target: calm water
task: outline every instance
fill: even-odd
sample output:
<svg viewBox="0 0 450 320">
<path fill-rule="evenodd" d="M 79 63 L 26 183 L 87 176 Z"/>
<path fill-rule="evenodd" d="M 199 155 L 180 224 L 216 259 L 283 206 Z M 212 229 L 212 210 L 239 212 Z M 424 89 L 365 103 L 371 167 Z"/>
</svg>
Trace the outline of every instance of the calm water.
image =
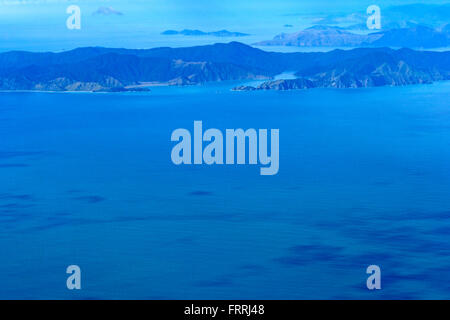
<svg viewBox="0 0 450 320">
<path fill-rule="evenodd" d="M 100 298 L 175 299 L 196 299 L 399 298 L 450 298 L 450 82 L 432 85 L 350 90 L 319 89 L 291 92 L 229 92 L 234 84 L 181 88 L 156 88 L 150 93 L 112 94 L 0 93 L 0 298 L 96 299 Z M 171 132 L 180 127 L 192 129 L 194 120 L 202 120 L 204 128 L 280 128 L 280 173 L 276 176 L 259 176 L 259 166 L 175 166 L 170 162 Z M 366 268 L 373 263 L 382 268 L 382 291 L 371 292 L 366 289 Z M 75 292 L 66 289 L 66 266 L 78 264 L 82 270 L 82 290 Z"/>
</svg>

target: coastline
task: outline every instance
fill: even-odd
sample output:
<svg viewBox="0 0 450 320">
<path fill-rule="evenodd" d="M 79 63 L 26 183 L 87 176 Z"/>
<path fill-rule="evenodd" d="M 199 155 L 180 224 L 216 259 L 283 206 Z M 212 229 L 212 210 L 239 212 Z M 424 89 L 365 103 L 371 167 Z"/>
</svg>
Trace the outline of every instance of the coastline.
<svg viewBox="0 0 450 320">
<path fill-rule="evenodd" d="M 229 86 L 228 91 L 235 92 L 256 91 L 261 92 L 276 91 L 280 92 L 291 91 L 308 91 L 318 89 L 328 89 L 341 91 L 383 88 L 389 87 L 391 88 L 420 87 L 430 86 L 435 84 L 446 83 L 450 83 L 450 80 L 441 80 L 430 83 L 420 83 L 401 85 L 370 86 L 362 87 L 336 88 L 338 87 L 319 87 L 300 89 L 281 90 L 271 89 L 265 89 L 267 90 L 260 89 L 248 90 L 240 90 L 235 88 L 244 87 L 253 87 L 247 84 L 250 82 L 241 82 L 241 86 L 237 82 L 233 81 L 234 84 Z M 111 91 L 74 91 L 69 90 L 65 91 L 45 90 L 0 90 L 0 94 L 5 93 L 38 93 L 61 94 L 120 94 L 147 93 L 151 95 L 152 91 L 119 91 L 115 92 Z M 223 82 L 219 81 L 217 82 L 209 82 L 204 84 L 188 85 L 153 85 L 154 88 L 190 88 L 194 87 L 199 88 L 207 88 L 214 85 L 223 84 Z"/>
</svg>

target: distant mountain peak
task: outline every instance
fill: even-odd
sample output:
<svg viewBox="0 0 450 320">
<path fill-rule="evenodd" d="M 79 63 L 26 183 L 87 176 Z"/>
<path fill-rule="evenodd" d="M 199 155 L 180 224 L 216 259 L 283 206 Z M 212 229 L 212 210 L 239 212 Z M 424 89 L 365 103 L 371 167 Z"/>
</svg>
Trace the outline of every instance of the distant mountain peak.
<svg viewBox="0 0 450 320">
<path fill-rule="evenodd" d="M 273 45 L 280 46 L 321 47 L 355 47 L 362 43 L 366 39 L 366 35 L 355 34 L 336 26 L 316 25 L 294 33 L 282 33 L 276 36 L 271 40 L 256 43 L 256 45 L 265 45 L 269 46 Z"/>
<path fill-rule="evenodd" d="M 288 46 L 311 47 L 359 47 L 363 46 L 378 47 L 400 47 L 423 48 L 436 48 L 450 46 L 450 26 L 446 25 L 439 29 L 435 29 L 422 25 L 413 25 L 409 27 L 376 31 L 368 34 L 357 34 L 340 27 L 324 25 L 316 25 L 298 32 L 292 33 L 282 33 L 276 36 L 271 40 L 256 43 L 256 45 L 271 46 Z"/>
</svg>

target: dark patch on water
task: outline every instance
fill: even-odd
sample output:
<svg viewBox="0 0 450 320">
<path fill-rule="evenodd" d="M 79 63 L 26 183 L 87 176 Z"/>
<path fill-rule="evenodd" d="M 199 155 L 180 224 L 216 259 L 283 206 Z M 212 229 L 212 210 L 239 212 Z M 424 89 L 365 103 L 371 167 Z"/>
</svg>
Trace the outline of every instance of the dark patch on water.
<svg viewBox="0 0 450 320">
<path fill-rule="evenodd" d="M 353 239 L 357 239 L 378 248 L 384 248 L 390 250 L 401 250 L 402 252 L 421 253 L 421 254 L 430 253 L 437 255 L 450 255 L 450 243 L 448 240 L 450 234 L 441 233 L 448 236 L 447 240 L 443 237 L 439 241 L 429 236 L 432 235 L 430 231 L 423 228 L 415 227 L 415 228 L 406 226 L 397 228 L 384 228 L 386 229 L 372 227 L 366 226 L 368 227 L 355 227 L 345 228 L 342 233 Z M 440 230 L 444 232 L 447 230 Z"/>
<path fill-rule="evenodd" d="M 450 226 L 445 226 L 437 228 L 436 228 L 427 232 L 427 234 L 435 235 L 439 235 L 450 236 Z"/>
<path fill-rule="evenodd" d="M 149 221 L 153 220 L 166 221 L 178 221 L 201 220 L 236 221 L 241 219 L 242 215 L 237 213 L 208 212 L 194 214 L 188 214 L 184 212 L 178 214 L 174 214 L 162 215 L 157 212 L 153 213 L 148 213 L 144 216 L 123 216 L 115 218 L 113 222 L 119 222 L 142 221 Z M 250 218 L 247 219 L 250 220 Z"/>
<path fill-rule="evenodd" d="M 0 210 L 0 213 L 4 216 L 11 215 L 17 212 L 16 210 L 6 209 L 8 210 Z"/>
<path fill-rule="evenodd" d="M 255 272 L 260 271 L 266 269 L 263 266 L 254 264 L 245 264 L 247 265 L 243 265 L 239 268 L 242 270 L 249 271 L 253 271 Z"/>
<path fill-rule="evenodd" d="M 450 255 L 450 244 L 446 241 L 436 241 L 430 240 L 424 237 L 423 234 L 416 235 L 407 233 L 381 233 L 378 238 L 373 239 L 375 243 L 392 248 L 404 250 L 415 253 L 424 253 L 431 252 L 436 255 Z"/>
<path fill-rule="evenodd" d="M 369 253 L 365 253 L 354 256 L 352 259 L 354 263 L 362 266 L 376 265 L 381 266 L 385 266 L 389 264 L 394 264 L 393 261 L 395 261 L 395 256 L 385 252 L 367 252 Z"/>
<path fill-rule="evenodd" d="M 428 212 L 416 211 L 410 210 L 412 211 L 406 211 L 398 213 L 386 213 L 377 217 L 380 220 L 399 221 L 426 220 L 446 220 L 450 221 L 450 211 L 446 210 L 434 212 Z"/>
<path fill-rule="evenodd" d="M 15 211 L 16 210 L 0 210 L 0 219 L 1 223 L 0 225 L 0 229 L 9 229 L 17 227 L 18 223 L 20 224 L 23 220 L 28 219 L 32 216 L 31 215 Z M 0 236 L 3 236 L 2 232 L 0 232 Z"/>
<path fill-rule="evenodd" d="M 81 197 L 76 197 L 72 199 L 77 200 L 85 202 L 92 204 L 93 204 L 105 201 L 106 199 L 106 198 L 99 196 L 79 196 Z"/>
<path fill-rule="evenodd" d="M 9 203 L 1 205 L 0 204 L 0 208 L 5 209 L 24 209 L 29 208 L 34 206 L 32 205 L 26 205 L 18 203 Z"/>
<path fill-rule="evenodd" d="M 22 168 L 29 167 L 29 165 L 28 164 L 18 163 L 11 163 L 7 164 L 0 164 L 0 168 Z"/>
<path fill-rule="evenodd" d="M 194 286 L 195 285 L 199 287 L 223 287 L 233 285 L 233 281 L 231 279 L 224 277 L 219 278 L 210 280 L 203 280 L 195 282 Z"/>
<path fill-rule="evenodd" d="M 263 273 L 267 270 L 266 269 L 264 266 L 253 264 L 248 264 L 240 267 L 238 272 L 236 273 L 240 276 L 249 276 L 258 275 Z"/>
<path fill-rule="evenodd" d="M 351 207 L 347 209 L 345 209 L 345 212 L 355 213 L 359 213 L 363 212 L 365 213 L 370 211 L 370 209 L 366 207 Z M 361 221 L 357 220 L 354 220 L 353 223 L 358 223 Z"/>
<path fill-rule="evenodd" d="M 371 184 L 374 186 L 380 186 L 380 187 L 393 185 L 393 182 L 391 181 L 376 181 Z"/>
<path fill-rule="evenodd" d="M 41 231 L 55 228 L 60 227 L 71 224 L 71 225 L 75 225 L 76 224 L 72 222 L 74 221 L 55 221 L 55 222 L 47 224 L 34 227 L 29 229 L 28 231 Z"/>
<path fill-rule="evenodd" d="M 65 226 L 71 226 L 101 224 L 113 223 L 132 222 L 144 221 L 159 220 L 171 221 L 198 220 L 202 220 L 217 219 L 223 221 L 224 218 L 215 217 L 211 218 L 211 217 L 207 215 L 203 216 L 187 216 L 183 215 L 177 216 L 166 216 L 162 217 L 157 215 L 152 216 L 140 217 L 120 217 L 108 219 L 94 219 L 72 218 L 67 218 L 71 214 L 62 213 L 57 217 L 51 217 L 47 218 L 45 222 L 37 226 L 21 230 L 23 232 L 39 231 Z M 190 240 L 187 238 L 182 239 L 178 239 L 173 241 L 181 243 L 190 241 L 194 242 L 195 239 Z"/>
<path fill-rule="evenodd" d="M 17 151 L 0 151 L 0 159 L 7 159 L 11 158 L 22 157 L 35 156 L 43 154 L 44 153 L 40 151 L 38 152 Z"/>
<path fill-rule="evenodd" d="M 33 200 L 33 197 L 31 195 L 27 194 L 0 194 L 0 200 L 5 200 L 3 199 L 10 200 L 20 200 L 29 201 Z"/>
<path fill-rule="evenodd" d="M 426 172 L 422 169 L 413 169 L 408 171 L 408 175 L 413 176 L 419 177 L 426 176 Z"/>
<path fill-rule="evenodd" d="M 72 189 L 65 191 L 70 194 L 79 193 L 83 192 L 82 190 L 78 189 Z"/>
<path fill-rule="evenodd" d="M 194 196 L 209 196 L 213 195 L 213 193 L 208 191 L 195 191 L 191 192 L 187 195 Z"/>
<path fill-rule="evenodd" d="M 450 211 L 439 211 L 441 212 L 427 213 L 423 213 L 422 215 L 422 219 L 426 219 L 441 220 L 446 220 L 450 221 Z"/>
<path fill-rule="evenodd" d="M 190 236 L 186 236 L 186 237 L 179 238 L 174 240 L 175 243 L 180 244 L 192 244 L 196 241 L 194 237 Z"/>
<path fill-rule="evenodd" d="M 417 278 L 426 283 L 430 287 L 434 289 L 441 290 L 443 291 L 443 293 L 448 295 L 448 293 L 450 290 L 450 276 L 449 272 L 450 268 L 450 265 L 444 265 L 441 267 L 437 267 L 428 269 L 420 274 L 417 275 Z"/>
<path fill-rule="evenodd" d="M 85 224 L 92 224 L 106 222 L 108 221 L 95 220 L 83 219 L 76 219 L 57 216 L 58 217 L 50 217 L 48 218 L 41 224 L 25 230 L 27 232 L 40 231 L 67 226 L 77 226 Z"/>
<path fill-rule="evenodd" d="M 398 286 L 402 283 L 404 283 L 411 286 L 411 282 L 414 281 L 422 282 L 424 279 L 422 274 L 406 273 L 401 273 L 389 270 L 388 268 L 384 268 L 380 266 L 382 274 L 381 278 L 385 285 L 386 286 Z"/>
<path fill-rule="evenodd" d="M 120 217 L 114 220 L 117 221 L 125 222 L 130 221 L 149 221 L 153 220 L 168 221 L 178 221 L 201 220 L 206 220 L 231 221 L 238 221 L 242 220 L 242 215 L 237 213 L 208 212 L 195 214 L 188 214 L 183 212 L 179 214 L 161 215 L 158 213 L 150 213 L 144 216 L 134 216 Z M 245 219 L 250 220 L 250 217 Z"/>
<path fill-rule="evenodd" d="M 343 253 L 342 255 L 343 248 L 334 246 L 322 245 L 300 245 L 289 248 L 291 254 L 274 260 L 280 263 L 289 266 L 295 266 L 306 265 L 312 263 L 318 263 L 323 262 L 336 263 L 344 258 Z"/>
<path fill-rule="evenodd" d="M 288 190 L 294 190 L 292 191 L 304 189 L 304 187 L 300 186 L 287 186 L 283 189 Z"/>
</svg>

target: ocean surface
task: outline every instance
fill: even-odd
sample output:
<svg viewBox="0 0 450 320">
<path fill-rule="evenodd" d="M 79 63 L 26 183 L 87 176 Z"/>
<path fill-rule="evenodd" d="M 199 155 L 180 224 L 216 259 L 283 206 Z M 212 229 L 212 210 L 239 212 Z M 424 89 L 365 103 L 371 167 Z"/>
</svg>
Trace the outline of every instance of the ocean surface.
<svg viewBox="0 0 450 320">
<path fill-rule="evenodd" d="M 150 93 L 119 93 L 115 94 L 0 92 L 0 299 L 379 299 L 450 299 L 450 82 L 442 82 L 431 85 L 358 89 L 316 89 L 304 91 L 231 92 L 234 83 L 189 87 L 154 87 Z M 170 159 L 172 131 L 179 128 L 193 129 L 193 120 L 202 120 L 205 128 L 280 128 L 280 170 L 277 176 L 260 176 L 258 166 L 175 166 Z M 382 290 L 370 291 L 366 288 L 366 268 L 371 264 L 380 265 Z M 66 289 L 66 267 L 75 264 L 82 269 L 82 290 Z"/>
</svg>

